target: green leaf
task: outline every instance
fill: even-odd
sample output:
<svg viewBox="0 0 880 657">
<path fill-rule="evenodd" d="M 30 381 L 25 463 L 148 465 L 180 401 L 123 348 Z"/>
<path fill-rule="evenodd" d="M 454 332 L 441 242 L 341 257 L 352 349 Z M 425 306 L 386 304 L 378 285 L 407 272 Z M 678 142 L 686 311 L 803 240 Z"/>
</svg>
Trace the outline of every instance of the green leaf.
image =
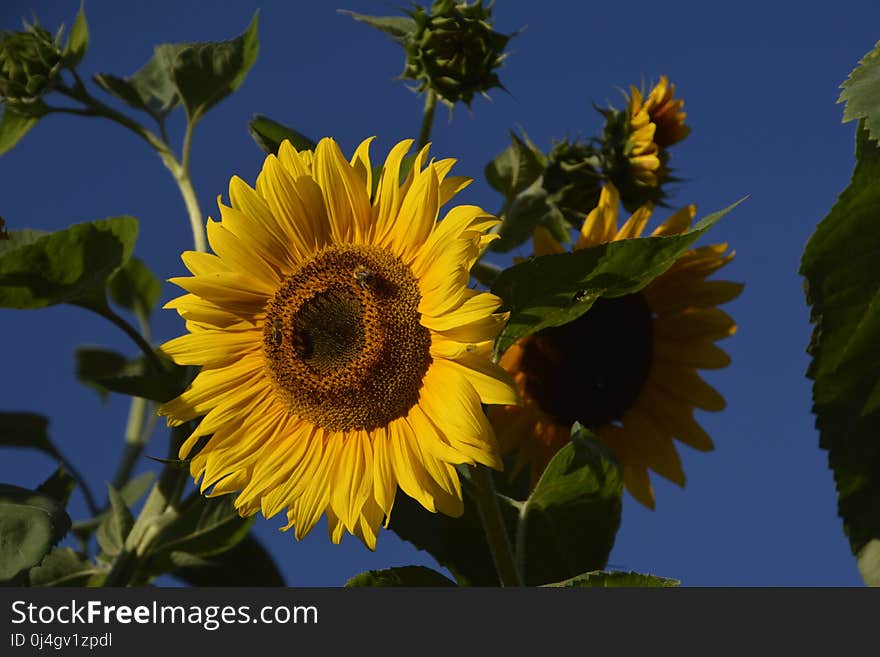
<svg viewBox="0 0 880 657">
<path fill-rule="evenodd" d="M 256 114 L 248 124 L 248 130 L 258 147 L 268 154 L 277 154 L 280 145 L 286 138 L 298 151 L 307 150 L 315 150 L 316 142 L 299 132 L 264 115 Z"/>
<path fill-rule="evenodd" d="M 148 471 L 127 482 L 118 492 L 126 507 L 131 508 L 147 493 L 155 478 L 155 474 Z M 111 514 L 110 509 L 94 517 L 73 523 L 72 532 L 83 542 L 87 541 L 92 534 Z"/>
<path fill-rule="evenodd" d="M 464 495 L 464 512 L 461 517 L 453 518 L 440 513 L 429 512 L 416 501 L 398 490 L 389 527 L 401 538 L 432 555 L 440 565 L 446 567 L 462 586 L 498 586 L 499 582 L 493 560 L 487 544 L 478 509 L 469 496 Z M 512 542 L 515 534 L 519 511 L 506 497 L 498 496 L 499 503 Z"/>
<path fill-rule="evenodd" d="M 345 585 L 346 588 L 368 587 L 453 587 L 457 585 L 440 573 L 430 568 L 422 566 L 405 566 L 401 567 L 395 567 L 383 570 L 374 570 L 363 572 L 348 580 Z"/>
<path fill-rule="evenodd" d="M 108 489 L 110 504 L 110 511 L 101 522 L 98 528 L 97 537 L 98 543 L 102 550 L 104 556 L 114 557 L 121 552 L 134 523 L 133 517 L 126 502 L 117 490 L 108 484 Z"/>
<path fill-rule="evenodd" d="M 614 588 L 618 587 L 665 588 L 679 587 L 680 581 L 678 580 L 634 572 L 612 571 L 608 572 L 600 571 L 592 571 L 563 581 L 545 585 L 549 587 L 574 588 L 585 587 L 593 587 Z"/>
<path fill-rule="evenodd" d="M 76 350 L 76 375 L 79 380 L 93 387 L 105 398 L 107 391 L 148 399 L 164 403 L 180 395 L 194 378 L 197 368 L 177 365 L 168 359 L 161 359 L 163 370 L 157 373 L 149 368 L 143 358 L 131 361 L 117 352 L 95 347 L 81 347 Z"/>
<path fill-rule="evenodd" d="M 54 548 L 38 565 L 31 568 L 28 575 L 30 585 L 36 587 L 78 587 L 98 585 L 108 571 L 91 562 L 87 557 L 74 551 L 72 548 L 65 548 Z"/>
<path fill-rule="evenodd" d="M 862 120 L 857 133 L 856 155 L 857 163 L 851 181 L 829 213 L 819 224 L 804 251 L 800 270 L 806 281 L 806 294 L 815 328 L 808 350 L 813 359 L 806 375 L 813 379 L 813 407 L 822 448 L 828 451 L 829 464 L 834 473 L 838 494 L 838 509 L 854 555 L 860 555 L 872 541 L 880 538 L 880 411 L 876 403 L 876 392 L 880 383 L 880 279 L 880 231 L 880 147 L 871 140 Z M 872 559 L 866 557 L 858 563 L 867 582 L 880 586 L 877 569 L 869 566 Z"/>
<path fill-rule="evenodd" d="M 542 180 L 538 179 L 508 202 L 501 216 L 501 223 L 497 231 L 499 238 L 491 243 L 490 248 L 497 252 L 506 252 L 531 238 L 535 228 L 540 225 L 547 227 L 556 238 L 563 242 L 568 241 L 568 228 L 563 214 L 550 200 L 547 192 L 543 186 Z"/>
<path fill-rule="evenodd" d="M 398 41 L 402 41 L 416 30 L 416 22 L 412 18 L 400 16 L 390 16 L 384 17 L 364 15 L 347 10 L 341 9 L 337 12 L 348 15 L 358 22 L 361 22 L 375 28 L 391 36 Z"/>
<path fill-rule="evenodd" d="M 853 70 L 846 81 L 841 85 L 842 91 L 837 102 L 846 102 L 843 123 L 856 119 L 865 119 L 865 126 L 872 139 L 876 141 L 880 140 L 880 41 L 873 49 L 864 56 L 857 67 Z"/>
<path fill-rule="evenodd" d="M 81 61 L 86 53 L 89 43 L 89 30 L 83 5 L 81 7 L 72 26 L 68 40 L 63 53 L 65 65 L 70 68 L 75 68 Z"/>
<path fill-rule="evenodd" d="M 15 308 L 38 308 L 65 302 L 90 307 L 96 306 L 96 298 L 103 302 L 106 282 L 130 257 L 138 231 L 137 219 L 125 216 L 77 224 L 66 229 L 47 234 L 34 231 L 9 231 L 9 240 L 0 241 L 0 307 Z"/>
<path fill-rule="evenodd" d="M 566 324 L 576 319 L 588 310 L 598 298 L 624 296 L 638 291 L 664 272 L 705 232 L 742 200 L 725 209 L 705 217 L 688 232 L 680 235 L 620 240 L 573 252 L 535 257 L 505 270 L 493 283 L 492 292 L 504 299 L 503 309 L 511 312 L 509 321 L 496 340 L 495 353 L 497 358 L 517 340 L 544 328 Z"/>
<path fill-rule="evenodd" d="M 116 273 L 109 281 L 108 292 L 113 302 L 127 309 L 145 316 L 150 314 L 158 301 L 161 291 L 161 283 L 140 258 L 132 256 Z"/>
<path fill-rule="evenodd" d="M 47 480 L 36 489 L 37 493 L 44 495 L 54 500 L 63 507 L 67 506 L 71 495 L 76 485 L 75 479 L 67 473 L 63 466 L 60 466 Z"/>
<path fill-rule="evenodd" d="M 2 104 L 2 118 L 0 118 L 0 156 L 12 149 L 36 124 L 48 111 L 42 101 L 31 104 L 30 108 L 20 103 L 14 103 L 7 101 Z"/>
<path fill-rule="evenodd" d="M 174 63 L 179 52 L 189 44 L 162 44 L 154 48 L 154 55 L 142 68 L 127 78 L 122 78 L 109 74 L 97 74 L 93 76 L 94 81 L 108 93 L 118 98 L 133 108 L 147 112 L 160 121 L 180 103 L 180 99 L 173 75 Z"/>
<path fill-rule="evenodd" d="M 181 553 L 204 558 L 221 554 L 233 548 L 246 537 L 254 521 L 254 517 L 242 518 L 234 506 L 235 495 L 226 495 L 210 498 L 206 497 L 195 491 L 183 505 L 181 516 L 166 528 L 156 542 L 149 556 L 151 573 L 158 574 L 172 571 L 175 565 L 172 553 Z"/>
<path fill-rule="evenodd" d="M 523 535 L 517 545 L 518 557 L 524 565 L 525 585 L 540 585 L 563 580 L 585 572 L 604 568 L 619 526 L 621 514 L 622 482 L 619 466 L 613 454 L 588 430 L 576 425 L 571 441 L 557 453 L 548 465 L 524 506 L 519 532 Z"/>
<path fill-rule="evenodd" d="M 522 140 L 511 130 L 511 145 L 486 166 L 485 173 L 488 183 L 503 195 L 506 199 L 511 200 L 517 195 L 538 180 L 546 166 L 547 160 L 544 154 L 529 140 L 526 134 Z"/>
<path fill-rule="evenodd" d="M 177 556 L 177 566 L 172 575 L 191 586 L 262 586 L 287 586 L 284 578 L 270 554 L 251 532 L 242 541 L 226 552 L 206 559 L 195 557 L 201 563 L 196 566 L 181 565 Z"/>
<path fill-rule="evenodd" d="M 24 570 L 38 564 L 49 551 L 66 533 L 70 527 L 70 519 L 60 503 L 51 497 L 18 487 L 0 483 L 0 581 L 10 580 Z"/>
<path fill-rule="evenodd" d="M 173 75 L 175 83 L 191 123 L 197 122 L 210 108 L 237 89 L 243 82 L 256 59 L 259 48 L 259 41 L 257 33 L 258 14 L 255 14 L 249 26 L 240 36 L 228 41 L 191 44 L 182 49 L 176 57 L 173 68 Z"/>
<path fill-rule="evenodd" d="M 21 412 L 0 412 L 0 446 L 32 448 L 42 451 L 56 459 L 61 461 L 61 455 L 49 438 L 47 429 L 49 420 L 45 417 L 36 414 Z"/>
</svg>

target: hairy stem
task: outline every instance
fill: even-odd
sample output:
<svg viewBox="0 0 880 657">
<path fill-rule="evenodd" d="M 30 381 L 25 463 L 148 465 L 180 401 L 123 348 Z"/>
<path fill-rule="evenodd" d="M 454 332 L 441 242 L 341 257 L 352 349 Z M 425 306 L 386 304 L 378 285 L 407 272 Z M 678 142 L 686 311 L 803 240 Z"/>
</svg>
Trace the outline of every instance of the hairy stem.
<svg viewBox="0 0 880 657">
<path fill-rule="evenodd" d="M 423 118 L 417 146 L 419 150 L 428 143 L 433 124 L 437 98 L 436 94 L 433 90 L 429 90 L 426 95 L 425 104 L 423 112 Z"/>
<path fill-rule="evenodd" d="M 515 562 L 509 539 L 495 491 L 491 473 L 487 467 L 478 465 L 471 469 L 472 474 L 473 488 L 483 527 L 501 585 L 506 587 L 513 586 L 522 586 L 522 580 Z"/>
</svg>

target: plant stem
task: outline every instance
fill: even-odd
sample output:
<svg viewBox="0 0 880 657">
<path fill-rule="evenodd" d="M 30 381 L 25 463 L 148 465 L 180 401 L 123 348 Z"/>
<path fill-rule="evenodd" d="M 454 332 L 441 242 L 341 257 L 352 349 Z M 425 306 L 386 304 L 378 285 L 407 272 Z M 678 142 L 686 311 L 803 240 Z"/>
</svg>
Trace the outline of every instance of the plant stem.
<svg viewBox="0 0 880 657">
<path fill-rule="evenodd" d="M 511 586 L 522 586 L 522 580 L 514 559 L 509 539 L 495 491 L 491 473 L 486 466 L 476 465 L 471 470 L 472 474 L 473 488 L 483 527 L 501 585 L 506 587 Z"/>
<path fill-rule="evenodd" d="M 428 143 L 433 123 L 437 99 L 436 93 L 432 90 L 429 90 L 426 95 L 425 104 L 423 112 L 423 118 L 417 146 L 419 150 Z"/>
<path fill-rule="evenodd" d="M 100 310 L 87 306 L 90 309 L 106 318 L 126 333 L 138 346 L 144 354 L 151 368 L 156 372 L 161 372 L 163 367 L 157 355 L 151 346 L 138 331 L 106 305 Z"/>
<path fill-rule="evenodd" d="M 114 560 L 103 586 L 126 586 L 138 583 L 139 579 L 142 559 L 165 528 L 179 516 L 177 508 L 188 477 L 187 470 L 165 465 L 159 479 L 151 491 L 126 540 L 123 548 Z M 168 458 L 177 458 L 180 447 L 191 428 L 188 423 L 172 429 Z"/>
</svg>

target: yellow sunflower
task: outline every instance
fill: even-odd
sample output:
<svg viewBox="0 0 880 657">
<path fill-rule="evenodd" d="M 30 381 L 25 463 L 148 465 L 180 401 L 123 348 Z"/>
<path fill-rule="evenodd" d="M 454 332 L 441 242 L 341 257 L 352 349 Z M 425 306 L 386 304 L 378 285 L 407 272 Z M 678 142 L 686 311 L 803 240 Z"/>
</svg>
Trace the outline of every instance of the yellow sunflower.
<svg viewBox="0 0 880 657">
<path fill-rule="evenodd" d="M 336 143 L 328 137 L 312 151 L 299 152 L 287 142 L 266 159 L 254 189 L 235 176 L 229 186 L 230 207 L 220 203 L 221 221 L 206 224 L 213 253 L 185 252 L 182 259 L 194 276 L 170 279 L 189 293 L 167 303 L 185 319 L 188 332 L 161 347 L 178 364 L 202 366 L 190 389 L 160 408 L 171 426 L 202 418 L 179 452 L 203 492 L 213 496 L 239 491 L 235 504 L 243 516 L 261 512 L 268 518 L 284 510 L 298 540 L 307 534 L 326 511 L 331 539 L 338 543 L 346 530 L 374 549 L 380 523 L 388 521 L 398 486 L 429 510 L 458 516 L 463 509 L 456 463 L 501 467 L 497 444 L 481 404 L 516 404 L 517 396 L 504 371 L 487 359 L 493 340 L 506 319 L 497 296 L 468 288 L 470 267 L 492 237 L 484 233 L 498 221 L 477 206 L 454 206 L 438 224 L 438 210 L 471 180 L 448 175 L 455 160 L 427 161 L 428 146 L 420 151 L 406 180 L 400 184 L 400 166 L 413 140 L 400 141 L 388 154 L 374 192 L 368 138 L 347 161 Z M 206 444 L 194 454 L 196 443 L 209 435 Z"/>
<path fill-rule="evenodd" d="M 638 501 L 653 509 L 655 501 L 648 469 L 682 486 L 686 480 L 673 439 L 700 450 L 710 451 L 714 443 L 693 417 L 694 410 L 719 411 L 726 405 L 722 397 L 698 375 L 697 369 L 723 368 L 729 364 L 729 356 L 713 343 L 734 333 L 737 327 L 731 317 L 716 307 L 740 295 L 742 284 L 705 279 L 734 258 L 723 243 L 687 250 L 669 269 L 640 292 L 615 299 L 600 299 L 587 313 L 567 325 L 546 329 L 518 341 L 503 356 L 500 364 L 511 373 L 522 398 L 522 406 L 495 407 L 489 411 L 504 453 L 517 449 L 512 475 L 529 466 L 533 485 L 554 454 L 568 442 L 574 420 L 593 430 L 616 454 L 621 464 L 625 486 Z M 619 195 L 610 183 L 601 192 L 598 206 L 588 214 L 575 247 L 581 249 L 610 241 L 640 237 L 653 210 L 649 204 L 640 208 L 618 229 Z M 652 235 L 677 234 L 689 229 L 696 207 L 688 206 L 670 216 Z M 534 235 L 535 256 L 565 251 L 546 229 L 538 228 Z"/>
</svg>

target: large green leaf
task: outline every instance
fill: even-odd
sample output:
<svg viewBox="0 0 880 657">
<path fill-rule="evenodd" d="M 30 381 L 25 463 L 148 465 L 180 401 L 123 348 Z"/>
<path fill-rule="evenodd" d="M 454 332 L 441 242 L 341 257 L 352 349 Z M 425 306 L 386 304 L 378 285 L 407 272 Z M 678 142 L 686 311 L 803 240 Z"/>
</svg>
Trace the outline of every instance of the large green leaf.
<svg viewBox="0 0 880 657">
<path fill-rule="evenodd" d="M 440 573 L 430 568 L 423 566 L 403 566 L 380 570 L 374 570 L 363 572 L 348 580 L 345 585 L 347 588 L 368 587 L 453 587 L 457 585 Z"/>
<path fill-rule="evenodd" d="M 50 550 L 66 533 L 70 527 L 70 520 L 61 503 L 49 496 L 15 486 L 0 483 L 0 582 L 14 578 L 18 573 L 39 563 Z"/>
<path fill-rule="evenodd" d="M 72 26 L 68 40 L 63 53 L 65 65 L 70 68 L 75 68 L 81 61 L 85 55 L 89 44 L 89 30 L 83 5 L 81 7 Z"/>
<path fill-rule="evenodd" d="M 564 580 L 582 573 L 604 568 L 619 526 L 621 514 L 622 481 L 618 464 L 612 453 L 585 429 L 578 427 L 569 443 L 558 452 L 548 465 L 523 508 L 516 549 L 526 585 L 539 585 Z"/>
<path fill-rule="evenodd" d="M 587 311 L 598 298 L 624 296 L 638 291 L 666 270 L 710 227 L 739 203 L 736 203 L 699 221 L 690 231 L 680 235 L 621 240 L 567 253 L 535 257 L 507 269 L 496 278 L 491 291 L 504 299 L 503 310 L 511 311 L 510 319 L 494 344 L 497 358 L 515 341 L 541 329 L 571 322 Z"/>
<path fill-rule="evenodd" d="M 180 517 L 166 528 L 156 542 L 149 556 L 149 571 L 156 574 L 172 571 L 180 561 L 175 555 L 183 554 L 203 558 L 219 555 L 233 548 L 246 537 L 254 521 L 254 517 L 242 518 L 234 506 L 235 495 L 226 495 L 210 498 L 194 492 L 183 505 Z"/>
<path fill-rule="evenodd" d="M 162 370 L 158 372 L 151 370 L 142 358 L 130 361 L 124 356 L 116 352 L 96 347 L 81 347 L 76 350 L 76 374 L 78 379 L 95 388 L 104 397 L 107 391 L 139 397 L 164 403 L 180 395 L 194 378 L 197 368 L 177 365 L 167 359 L 161 359 Z"/>
<path fill-rule="evenodd" d="M 660 588 L 667 588 L 676 587 L 680 584 L 678 580 L 634 572 L 612 571 L 608 572 L 600 571 L 592 571 L 563 581 L 545 585 L 549 587 L 571 588 L 590 587 L 614 588 L 621 587 Z"/>
<path fill-rule="evenodd" d="M 99 584 L 108 571 L 104 568 L 95 564 L 82 554 L 76 552 L 69 547 L 61 548 L 56 547 L 36 566 L 30 569 L 28 575 L 30 585 L 36 587 L 79 587 Z"/>
<path fill-rule="evenodd" d="M 15 308 L 38 308 L 65 302 L 92 307 L 105 303 L 104 299 L 106 282 L 130 257 L 138 232 L 137 219 L 125 216 L 77 224 L 66 229 L 51 233 L 27 230 L 9 232 L 10 239 L 0 241 L 0 307 Z"/>
<path fill-rule="evenodd" d="M 235 91 L 243 82 L 256 59 L 259 48 L 259 41 L 257 33 L 258 14 L 255 14 L 247 29 L 239 36 L 229 41 L 189 44 L 178 53 L 173 65 L 173 78 L 191 123 L 195 123 L 212 107 L 221 100 Z"/>
<path fill-rule="evenodd" d="M 807 375 L 813 379 L 813 409 L 820 434 L 820 446 L 828 451 L 829 464 L 834 473 L 839 499 L 839 512 L 853 552 L 858 556 L 860 570 L 868 583 L 880 585 L 880 551 L 871 543 L 880 540 L 880 348 L 880 261 L 877 257 L 880 249 L 880 147 L 870 139 L 863 120 L 859 125 L 856 147 L 857 163 L 850 184 L 818 227 L 806 246 L 801 263 L 801 274 L 805 277 L 807 298 L 815 327 L 808 351 L 814 356 Z"/>
<path fill-rule="evenodd" d="M 185 566 L 181 565 L 173 572 L 173 576 L 192 586 L 261 586 L 287 586 L 284 577 L 270 554 L 251 532 L 241 542 L 222 554 L 210 557 L 198 565 Z"/>
<path fill-rule="evenodd" d="M 299 132 L 266 116 L 257 113 L 248 124 L 248 130 L 258 147 L 268 154 L 277 154 L 280 145 L 286 138 L 298 151 L 305 150 L 315 150 L 316 142 Z"/>
<path fill-rule="evenodd" d="M 160 121 L 180 103 L 180 97 L 173 76 L 174 63 L 179 52 L 189 44 L 163 44 L 155 47 L 153 57 L 139 70 L 127 78 L 123 78 L 110 74 L 97 74 L 93 76 L 94 81 L 106 91 L 136 109 L 145 111 Z"/>
<path fill-rule="evenodd" d="M 872 50 L 866 54 L 841 87 L 843 89 L 837 102 L 846 102 L 843 120 L 845 122 L 857 119 L 865 119 L 865 126 L 872 139 L 876 141 L 880 140 L 880 41 Z"/>
</svg>

